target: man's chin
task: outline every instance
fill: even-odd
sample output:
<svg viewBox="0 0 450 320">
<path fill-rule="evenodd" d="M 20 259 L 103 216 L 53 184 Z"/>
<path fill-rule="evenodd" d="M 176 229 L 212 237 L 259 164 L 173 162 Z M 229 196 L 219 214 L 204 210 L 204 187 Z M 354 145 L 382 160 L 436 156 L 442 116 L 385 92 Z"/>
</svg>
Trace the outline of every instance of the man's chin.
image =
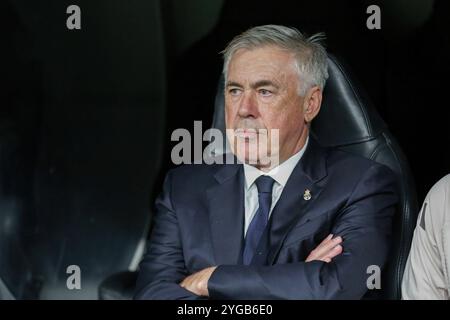
<svg viewBox="0 0 450 320">
<path fill-rule="evenodd" d="M 270 158 L 266 156 L 245 156 L 238 154 L 237 153 L 236 157 L 240 163 L 246 164 L 249 165 L 256 167 L 261 170 L 265 169 L 269 169 L 273 167 L 274 165 L 274 161 Z"/>
</svg>

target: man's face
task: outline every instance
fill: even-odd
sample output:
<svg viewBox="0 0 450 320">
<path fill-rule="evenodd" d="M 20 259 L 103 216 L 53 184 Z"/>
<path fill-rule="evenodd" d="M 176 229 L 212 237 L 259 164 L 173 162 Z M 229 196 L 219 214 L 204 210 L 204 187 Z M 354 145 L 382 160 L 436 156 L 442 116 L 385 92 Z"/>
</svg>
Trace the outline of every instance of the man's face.
<svg viewBox="0 0 450 320">
<path fill-rule="evenodd" d="M 308 132 L 304 114 L 304 98 L 299 96 L 299 77 L 295 67 L 294 55 L 273 45 L 251 50 L 241 49 L 234 54 L 228 66 L 228 76 L 225 86 L 225 101 L 226 129 L 234 129 L 234 138 L 231 130 L 226 130 L 233 152 L 240 161 L 247 163 L 256 158 L 260 161 L 267 153 L 272 160 L 276 156 L 281 163 L 300 150 L 304 145 Z M 278 148 L 275 142 L 270 140 L 270 132 L 274 129 L 279 129 L 279 135 Z M 258 141 L 270 141 L 266 151 L 264 147 L 258 148 Z M 267 133 L 258 133 L 258 129 L 266 129 Z M 255 165 L 264 170 L 264 166 L 259 163 Z"/>
</svg>

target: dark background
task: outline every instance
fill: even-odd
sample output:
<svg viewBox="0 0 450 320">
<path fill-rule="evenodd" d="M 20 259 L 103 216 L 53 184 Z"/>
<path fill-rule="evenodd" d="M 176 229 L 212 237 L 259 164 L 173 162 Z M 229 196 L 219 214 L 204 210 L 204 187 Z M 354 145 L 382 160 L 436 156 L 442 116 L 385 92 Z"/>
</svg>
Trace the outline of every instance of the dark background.
<svg viewBox="0 0 450 320">
<path fill-rule="evenodd" d="M 346 61 L 367 90 L 379 112 L 399 142 L 411 165 L 421 202 L 432 185 L 450 171 L 450 139 L 448 109 L 447 77 L 450 72 L 449 2 L 444 0 L 365 1 L 361 0 L 322 1 L 145 0 L 36 1 L 0 0 L 1 55 L 0 128 L 0 291 L 6 299 L 10 294 L 17 298 L 65 299 L 96 298 L 98 285 L 102 279 L 118 271 L 136 268 L 149 227 L 153 199 L 160 189 L 165 172 L 170 168 L 171 134 L 174 128 L 193 129 L 193 120 L 202 120 L 204 131 L 210 126 L 216 88 L 222 65 L 220 52 L 232 37 L 252 26 L 270 23 L 294 26 L 307 33 L 326 31 L 328 50 Z M 82 271 L 82 290 L 69 291 L 66 287 L 66 267 L 72 264 L 79 265 Z M 366 9 L 371 3 L 381 6 L 382 30 L 368 30 Z M 71 3 L 81 7 L 81 30 L 68 30 L 66 9 Z"/>
</svg>

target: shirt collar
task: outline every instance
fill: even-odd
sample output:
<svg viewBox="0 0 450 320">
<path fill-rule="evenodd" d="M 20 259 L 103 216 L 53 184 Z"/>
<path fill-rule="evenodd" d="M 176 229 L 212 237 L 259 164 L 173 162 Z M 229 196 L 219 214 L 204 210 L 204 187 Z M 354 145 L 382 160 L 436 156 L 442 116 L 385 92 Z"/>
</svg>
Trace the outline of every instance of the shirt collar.
<svg viewBox="0 0 450 320">
<path fill-rule="evenodd" d="M 266 173 L 253 166 L 244 163 L 244 171 L 246 183 L 246 189 L 248 190 L 259 176 L 263 175 L 267 175 L 271 177 L 279 184 L 284 187 L 286 184 L 291 174 L 295 167 L 302 157 L 305 151 L 309 141 L 309 136 L 307 139 L 302 149 L 278 166 Z"/>
</svg>

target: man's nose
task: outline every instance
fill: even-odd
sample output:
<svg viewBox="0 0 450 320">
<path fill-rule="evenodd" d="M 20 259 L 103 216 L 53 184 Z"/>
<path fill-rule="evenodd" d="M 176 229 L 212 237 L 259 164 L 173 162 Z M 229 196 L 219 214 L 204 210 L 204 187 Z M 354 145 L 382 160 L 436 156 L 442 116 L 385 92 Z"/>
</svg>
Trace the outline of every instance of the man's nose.
<svg viewBox="0 0 450 320">
<path fill-rule="evenodd" d="M 258 106 L 256 97 L 254 92 L 248 91 L 244 93 L 242 99 L 241 99 L 238 112 L 240 117 L 246 118 L 247 117 L 252 117 L 257 118 L 259 114 L 258 111 Z"/>
</svg>

